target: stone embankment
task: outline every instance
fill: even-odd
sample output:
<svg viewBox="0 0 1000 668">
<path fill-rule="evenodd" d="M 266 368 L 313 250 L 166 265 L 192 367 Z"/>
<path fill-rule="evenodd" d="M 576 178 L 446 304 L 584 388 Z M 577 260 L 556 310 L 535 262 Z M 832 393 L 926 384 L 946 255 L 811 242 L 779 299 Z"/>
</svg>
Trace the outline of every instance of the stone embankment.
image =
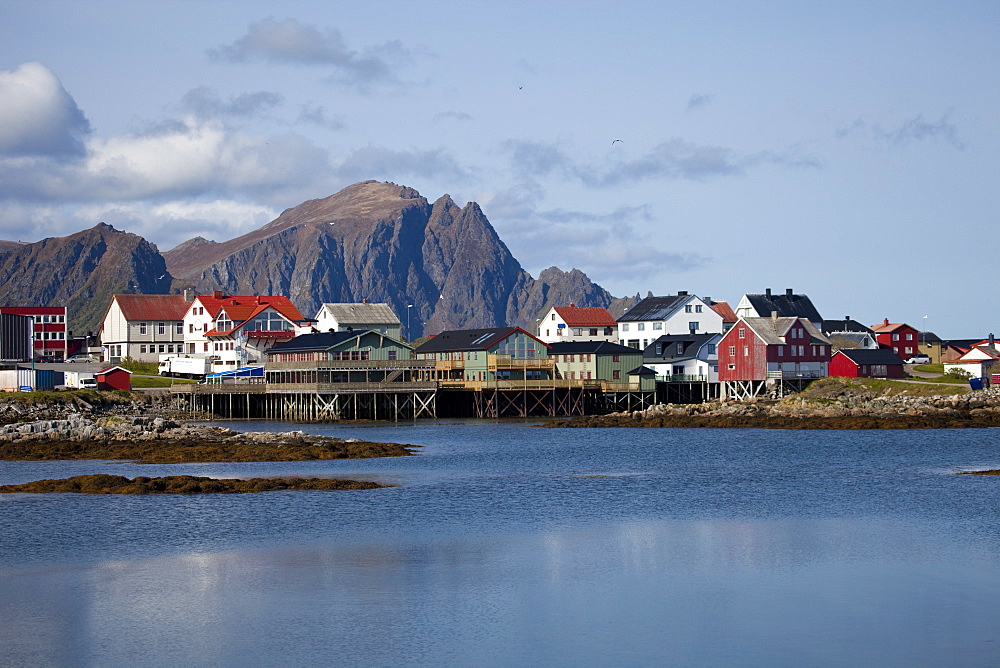
<svg viewBox="0 0 1000 668">
<path fill-rule="evenodd" d="M 0 426 L 0 460 L 49 460 L 74 459 L 138 460 L 149 463 L 294 461 L 414 455 L 414 446 L 311 435 L 296 431 L 279 433 L 261 432 L 239 432 L 225 428 L 177 422 L 163 417 L 144 416 L 132 417 L 108 416 L 92 418 L 76 414 L 63 419 L 45 420 Z"/>
<path fill-rule="evenodd" d="M 992 427 L 1000 426 L 1000 388 L 957 395 L 924 397 L 918 396 L 875 396 L 869 393 L 807 399 L 803 397 L 788 399 L 782 402 L 767 401 L 695 404 L 691 405 L 657 405 L 646 410 L 550 421 L 545 427 L 564 427 L 765 428 L 810 429 L 886 429 Z"/>
</svg>

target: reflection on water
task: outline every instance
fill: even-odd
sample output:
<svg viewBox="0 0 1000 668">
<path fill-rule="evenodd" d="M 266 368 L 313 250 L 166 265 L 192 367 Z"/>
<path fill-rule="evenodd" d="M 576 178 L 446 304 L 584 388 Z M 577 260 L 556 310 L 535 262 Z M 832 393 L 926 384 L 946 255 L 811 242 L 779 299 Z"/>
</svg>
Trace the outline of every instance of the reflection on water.
<svg viewBox="0 0 1000 668">
<path fill-rule="evenodd" d="M 379 439 L 425 443 L 422 457 L 352 462 L 155 467 L 115 464 L 128 475 L 205 470 L 228 475 L 313 471 L 395 478 L 402 487 L 370 492 L 161 497 L 0 496 L 0 513 L 7 519 L 0 540 L 0 654 L 11 665 L 92 664 L 104 665 L 449 664 L 965 664 L 991 664 L 999 634 L 1000 544 L 995 518 L 996 480 L 947 474 L 956 467 L 993 465 L 993 444 L 961 432 L 828 433 L 605 430 L 537 431 L 514 423 L 380 428 Z M 3 463 L 0 482 L 92 472 L 106 463 Z"/>
</svg>

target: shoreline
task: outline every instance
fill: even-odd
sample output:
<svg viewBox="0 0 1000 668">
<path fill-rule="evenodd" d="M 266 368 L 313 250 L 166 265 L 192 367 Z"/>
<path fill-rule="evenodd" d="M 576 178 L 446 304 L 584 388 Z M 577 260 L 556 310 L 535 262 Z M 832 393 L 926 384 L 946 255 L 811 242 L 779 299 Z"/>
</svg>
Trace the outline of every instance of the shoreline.
<svg viewBox="0 0 1000 668">
<path fill-rule="evenodd" d="M 183 495 L 204 494 L 262 493 L 272 491 L 346 491 L 380 489 L 392 486 L 368 481 L 328 478 L 303 478 L 299 477 L 281 478 L 214 478 L 185 475 L 150 478 L 142 476 L 130 479 L 124 476 L 104 474 L 74 476 L 61 479 L 48 479 L 13 485 L 0 485 L 0 493 L 72 493 L 98 495 L 115 494 L 143 495 L 158 494 L 179 494 Z"/>
</svg>

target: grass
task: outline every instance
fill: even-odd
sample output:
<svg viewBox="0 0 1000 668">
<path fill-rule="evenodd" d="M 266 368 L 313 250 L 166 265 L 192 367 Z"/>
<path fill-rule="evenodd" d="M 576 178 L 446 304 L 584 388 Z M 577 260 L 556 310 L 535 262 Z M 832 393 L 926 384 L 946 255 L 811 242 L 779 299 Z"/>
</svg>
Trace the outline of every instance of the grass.
<svg viewBox="0 0 1000 668">
<path fill-rule="evenodd" d="M 913 367 L 914 371 L 932 373 L 944 374 L 944 364 L 920 364 Z"/>
</svg>

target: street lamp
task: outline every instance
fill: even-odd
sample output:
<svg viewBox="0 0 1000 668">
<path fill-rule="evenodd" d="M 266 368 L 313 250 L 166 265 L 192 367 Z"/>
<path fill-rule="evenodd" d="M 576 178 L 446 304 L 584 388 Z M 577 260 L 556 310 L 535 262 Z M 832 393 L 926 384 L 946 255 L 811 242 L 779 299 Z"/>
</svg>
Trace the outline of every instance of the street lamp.
<svg viewBox="0 0 1000 668">
<path fill-rule="evenodd" d="M 406 308 L 407 308 L 407 333 L 408 341 L 411 340 L 410 323 L 410 311 L 413 307 L 413 304 L 408 304 Z"/>
</svg>

